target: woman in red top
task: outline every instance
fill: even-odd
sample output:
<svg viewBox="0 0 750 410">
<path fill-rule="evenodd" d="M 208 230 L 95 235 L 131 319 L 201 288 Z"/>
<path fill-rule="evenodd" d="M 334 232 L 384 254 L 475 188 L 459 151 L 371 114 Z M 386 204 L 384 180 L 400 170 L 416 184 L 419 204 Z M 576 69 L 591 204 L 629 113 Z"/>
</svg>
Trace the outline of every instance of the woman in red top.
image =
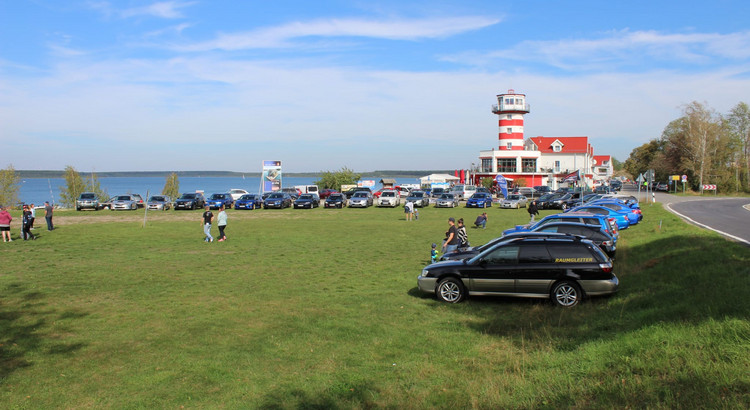
<svg viewBox="0 0 750 410">
<path fill-rule="evenodd" d="M 2 233 L 3 241 L 8 242 L 12 241 L 10 234 L 10 225 L 12 218 L 7 210 L 4 206 L 0 208 L 0 232 Z"/>
</svg>

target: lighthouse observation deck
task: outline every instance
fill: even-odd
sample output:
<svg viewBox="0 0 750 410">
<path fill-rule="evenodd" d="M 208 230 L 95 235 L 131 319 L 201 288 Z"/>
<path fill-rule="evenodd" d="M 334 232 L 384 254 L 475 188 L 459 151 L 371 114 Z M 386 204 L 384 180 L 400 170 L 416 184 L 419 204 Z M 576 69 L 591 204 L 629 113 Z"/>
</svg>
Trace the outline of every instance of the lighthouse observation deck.
<svg viewBox="0 0 750 410">
<path fill-rule="evenodd" d="M 526 102 L 526 96 L 523 94 L 518 94 L 513 91 L 515 90 L 508 90 L 508 93 L 497 95 L 498 104 L 492 105 L 492 111 L 494 114 L 515 113 L 520 113 L 524 114 L 530 112 L 530 107 Z"/>
</svg>

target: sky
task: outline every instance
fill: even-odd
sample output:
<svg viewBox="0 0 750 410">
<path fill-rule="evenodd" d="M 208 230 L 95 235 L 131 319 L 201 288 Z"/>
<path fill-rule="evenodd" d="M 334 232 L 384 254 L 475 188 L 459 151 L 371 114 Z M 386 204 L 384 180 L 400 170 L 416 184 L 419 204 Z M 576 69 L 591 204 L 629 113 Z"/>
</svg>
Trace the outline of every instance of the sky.
<svg viewBox="0 0 750 410">
<path fill-rule="evenodd" d="M 0 169 L 11 165 L 18 170 L 62 169 L 69 164 L 80 171 L 185 171 L 189 170 L 260 171 L 263 160 L 281 160 L 286 172 L 332 171 L 346 167 L 356 171 L 461 169 L 478 162 L 479 151 L 498 147 L 498 118 L 490 110 L 499 95 L 511 89 L 526 95 L 532 111 L 525 117 L 525 137 L 588 136 L 596 155 L 611 155 L 623 162 L 633 149 L 659 136 L 669 122 L 680 117 L 684 105 L 696 100 L 723 114 L 741 102 L 750 102 L 750 9 L 744 0 L 684 1 L 471 1 L 358 1 L 123 0 L 0 0 Z"/>
</svg>

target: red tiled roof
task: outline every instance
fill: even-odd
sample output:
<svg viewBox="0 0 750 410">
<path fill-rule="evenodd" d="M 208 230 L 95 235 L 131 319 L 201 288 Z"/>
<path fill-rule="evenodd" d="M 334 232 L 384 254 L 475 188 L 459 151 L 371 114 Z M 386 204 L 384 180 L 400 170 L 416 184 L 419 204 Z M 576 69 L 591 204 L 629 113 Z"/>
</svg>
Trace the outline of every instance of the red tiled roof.
<svg viewBox="0 0 750 410">
<path fill-rule="evenodd" d="M 611 156 L 609 155 L 596 155 L 594 156 L 593 156 L 595 163 L 595 165 L 600 165 L 604 164 L 604 162 L 610 161 L 611 163 Z"/>
<path fill-rule="evenodd" d="M 579 137 L 545 137 L 540 136 L 530 138 L 537 146 L 539 151 L 543 153 L 555 153 L 552 148 L 553 143 L 558 140 L 563 144 L 562 150 L 556 153 L 586 153 L 593 154 L 593 147 L 588 142 L 588 137 L 583 136 Z"/>
</svg>

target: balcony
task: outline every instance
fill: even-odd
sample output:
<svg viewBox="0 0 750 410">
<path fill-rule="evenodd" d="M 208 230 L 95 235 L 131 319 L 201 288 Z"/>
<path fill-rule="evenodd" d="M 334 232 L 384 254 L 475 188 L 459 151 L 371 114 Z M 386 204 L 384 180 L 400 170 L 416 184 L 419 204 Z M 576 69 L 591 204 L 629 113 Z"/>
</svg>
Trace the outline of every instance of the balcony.
<svg viewBox="0 0 750 410">
<path fill-rule="evenodd" d="M 520 113 L 530 113 L 530 104 L 502 104 L 492 104 L 492 112 L 495 114 L 507 113 L 511 112 Z"/>
</svg>

